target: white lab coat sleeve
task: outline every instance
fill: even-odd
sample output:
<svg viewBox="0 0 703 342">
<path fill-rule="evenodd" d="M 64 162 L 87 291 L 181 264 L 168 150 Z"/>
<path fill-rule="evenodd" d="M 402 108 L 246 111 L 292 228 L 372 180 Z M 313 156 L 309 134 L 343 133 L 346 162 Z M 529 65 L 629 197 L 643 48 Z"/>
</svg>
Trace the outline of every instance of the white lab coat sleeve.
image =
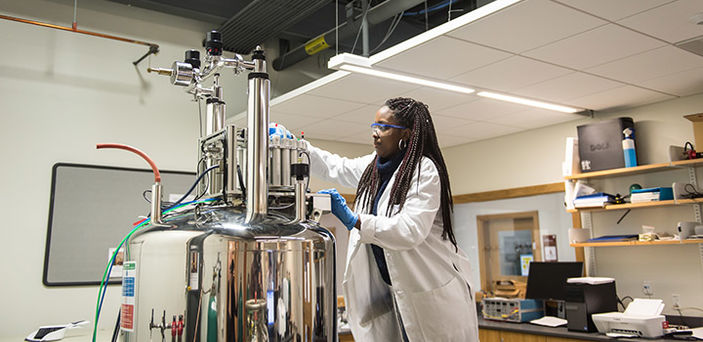
<svg viewBox="0 0 703 342">
<path fill-rule="evenodd" d="M 311 174 L 322 178 L 327 181 L 337 183 L 345 187 L 356 188 L 363 173 L 366 168 L 376 155 L 374 153 L 364 156 L 356 158 L 346 158 L 315 147 L 306 141 L 308 151 L 310 155 L 310 168 Z"/>
<path fill-rule="evenodd" d="M 441 186 L 438 172 L 433 162 L 427 158 L 423 158 L 421 162 L 420 174 L 416 169 L 402 210 L 389 217 L 366 214 L 360 214 L 361 225 L 360 230 L 360 243 L 373 243 L 385 249 L 400 251 L 414 248 L 423 242 L 430 233 L 436 216 L 440 208 L 441 198 Z M 378 210 L 379 214 L 385 214 L 387 200 L 379 204 Z M 389 194 L 391 185 L 386 190 Z"/>
</svg>

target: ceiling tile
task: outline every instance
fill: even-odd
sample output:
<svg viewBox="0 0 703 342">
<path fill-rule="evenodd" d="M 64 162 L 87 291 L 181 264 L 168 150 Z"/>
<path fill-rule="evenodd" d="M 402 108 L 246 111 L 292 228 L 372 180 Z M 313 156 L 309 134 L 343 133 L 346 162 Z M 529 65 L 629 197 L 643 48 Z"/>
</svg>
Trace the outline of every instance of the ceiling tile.
<svg viewBox="0 0 703 342">
<path fill-rule="evenodd" d="M 629 108 L 675 98 L 674 97 L 653 91 L 633 86 L 625 86 L 575 99 L 570 100 L 571 104 L 594 110 L 598 110 Z"/>
<path fill-rule="evenodd" d="M 582 10 L 611 21 L 615 21 L 661 5 L 674 0 L 587 0 L 556 0 L 556 1 Z"/>
<path fill-rule="evenodd" d="M 339 141 L 337 136 L 333 134 L 318 132 L 308 134 L 306 131 L 305 138 L 310 139 L 328 140 L 331 141 Z"/>
<path fill-rule="evenodd" d="M 347 137 L 337 138 L 336 137 L 334 141 L 338 141 L 357 144 L 361 144 L 369 146 L 372 146 L 373 142 L 371 137 L 369 136 L 349 136 Z"/>
<path fill-rule="evenodd" d="M 440 148 L 445 148 L 449 147 L 468 143 L 474 140 L 467 137 L 457 136 L 453 136 L 445 134 L 440 134 L 437 138 Z"/>
<path fill-rule="evenodd" d="M 324 97 L 305 94 L 301 94 L 284 102 L 271 106 L 271 110 L 282 113 L 293 114 L 304 114 L 308 116 L 324 118 L 334 116 L 357 109 L 365 105 L 364 104 L 331 98 Z"/>
<path fill-rule="evenodd" d="M 375 113 L 384 105 L 381 103 L 377 105 L 365 105 L 365 106 L 350 112 L 339 115 L 333 118 L 344 122 L 351 122 L 356 124 L 363 125 L 370 130 L 370 124 L 374 122 L 375 118 Z"/>
<path fill-rule="evenodd" d="M 686 96 L 701 93 L 703 93 L 703 68 L 697 68 L 673 74 L 641 82 L 639 84 L 648 88 L 679 96 Z"/>
<path fill-rule="evenodd" d="M 460 118 L 467 120 L 478 121 L 484 121 L 494 117 L 500 116 L 519 111 L 525 110 L 526 106 L 522 105 L 485 98 L 482 99 L 442 110 L 435 113 L 439 115 Z"/>
<path fill-rule="evenodd" d="M 446 108 L 473 101 L 480 99 L 474 94 L 465 94 L 427 87 L 422 87 L 403 94 L 404 97 L 409 97 L 427 104 L 431 113 Z"/>
<path fill-rule="evenodd" d="M 542 62 L 519 56 L 515 56 L 510 58 L 452 78 L 453 81 L 464 83 L 471 86 L 485 88 L 496 91 L 506 92 L 570 73 L 571 70 Z"/>
<path fill-rule="evenodd" d="M 448 135 L 465 137 L 473 141 L 504 135 L 517 132 L 521 130 L 520 128 L 486 122 L 474 122 L 469 124 L 455 127 L 446 131 L 447 136 Z"/>
<path fill-rule="evenodd" d="M 436 133 L 439 135 L 441 135 L 455 127 L 469 124 L 475 121 L 452 117 L 439 115 L 432 113 L 432 120 L 434 124 Z"/>
<path fill-rule="evenodd" d="M 703 13 L 703 2 L 699 0 L 678 0 L 618 21 L 618 23 L 636 30 L 656 37 L 672 43 L 703 35 L 703 25 L 697 25 L 690 21 L 692 15 Z"/>
<path fill-rule="evenodd" d="M 618 87 L 624 86 L 625 84 L 613 81 L 603 78 L 579 72 L 573 72 L 573 73 L 546 81 L 513 91 L 514 94 L 545 101 L 566 103 L 570 99 L 576 98 Z"/>
<path fill-rule="evenodd" d="M 509 114 L 508 115 L 496 118 L 490 121 L 493 123 L 516 127 L 523 129 L 531 129 L 548 126 L 564 122 L 566 122 L 583 118 L 583 116 L 572 114 L 568 114 L 535 108 Z"/>
<path fill-rule="evenodd" d="M 310 91 L 309 94 L 343 100 L 353 102 L 382 105 L 384 101 L 390 98 L 396 97 L 411 90 L 420 87 L 416 85 L 395 81 L 359 74 L 351 74 Z"/>
<path fill-rule="evenodd" d="M 620 81 L 637 84 L 638 82 L 660 77 L 699 67 L 703 67 L 703 57 L 690 53 L 672 46 L 664 46 L 664 47 L 652 50 L 633 56 L 585 70 L 585 71 Z"/>
<path fill-rule="evenodd" d="M 342 121 L 335 119 L 328 119 L 326 120 L 321 120 L 306 126 L 304 131 L 306 135 L 310 135 L 311 136 L 319 134 L 326 135 L 332 135 L 336 137 L 341 137 L 364 132 L 370 137 L 371 133 L 369 126 L 351 122 Z"/>
<path fill-rule="evenodd" d="M 307 115 L 293 114 L 281 113 L 277 112 L 272 108 L 270 115 L 270 122 L 284 125 L 286 129 L 292 132 L 297 135 L 301 131 L 305 131 L 307 126 L 320 120 L 320 118 L 305 116 Z M 246 126 L 246 117 L 243 122 Z"/>
<path fill-rule="evenodd" d="M 413 48 L 406 52 L 394 56 L 376 64 L 381 67 L 406 73 L 415 74 L 440 79 L 446 79 L 511 56 L 511 54 L 446 36 L 440 36 L 428 42 Z"/>
<path fill-rule="evenodd" d="M 469 41 L 515 53 L 520 53 L 567 37 L 607 23 L 602 20 L 571 8 L 550 1 L 540 0 L 525 0 L 515 5 L 451 32 L 448 35 Z"/>
<path fill-rule="evenodd" d="M 666 43 L 619 26 L 614 24 L 608 24 L 524 53 L 524 55 L 548 62 L 570 67 L 576 69 L 582 69 L 602 64 L 666 45 Z"/>
</svg>

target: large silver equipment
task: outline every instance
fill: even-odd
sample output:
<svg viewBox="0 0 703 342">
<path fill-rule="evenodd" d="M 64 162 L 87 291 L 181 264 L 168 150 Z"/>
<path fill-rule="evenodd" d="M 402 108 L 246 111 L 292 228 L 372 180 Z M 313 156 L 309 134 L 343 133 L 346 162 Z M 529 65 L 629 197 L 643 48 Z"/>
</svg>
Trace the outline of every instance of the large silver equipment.
<svg viewBox="0 0 703 342">
<path fill-rule="evenodd" d="M 269 133 L 269 82 L 263 50 L 257 47 L 250 62 L 237 55 L 233 58 L 223 58 L 219 32 L 207 33 L 206 44 L 207 54 L 202 66 L 198 51 L 189 49 L 184 62 L 175 62 L 171 69 L 149 69 L 171 77 L 172 84 L 186 87 L 186 92 L 206 101 L 206 134 L 198 141 L 198 173 L 214 167 L 199 184 L 200 199 L 212 199 L 180 212 L 167 214 L 129 239 L 126 269 L 132 269 L 134 285 L 123 283 L 123 300 L 127 303 L 133 289 L 132 307 L 123 305 L 121 327 L 127 341 L 336 341 L 335 239 L 330 233 L 315 222 L 322 213 L 311 204 L 320 198 L 305 193 L 309 159 L 305 155 L 302 142 L 289 137 L 277 138 L 270 144 Z M 219 83 L 220 73 L 232 68 L 236 74 L 248 70 L 248 124 L 245 129 L 226 124 L 222 89 Z M 205 87 L 204 82 L 212 82 L 212 87 Z"/>
</svg>

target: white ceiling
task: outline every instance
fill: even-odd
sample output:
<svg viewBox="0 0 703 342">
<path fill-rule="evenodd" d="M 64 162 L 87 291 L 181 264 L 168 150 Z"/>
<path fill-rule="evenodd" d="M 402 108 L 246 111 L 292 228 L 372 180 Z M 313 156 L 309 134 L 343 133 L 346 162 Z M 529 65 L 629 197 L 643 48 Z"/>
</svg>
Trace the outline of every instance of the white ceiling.
<svg viewBox="0 0 703 342">
<path fill-rule="evenodd" d="M 703 25 L 694 24 L 690 17 L 703 12 L 703 0 L 521 0 L 490 14 L 457 26 L 463 16 L 412 39 L 425 42 L 398 53 L 393 47 L 370 57 L 376 68 L 451 82 L 470 87 L 597 111 L 633 107 L 703 92 L 703 57 L 676 47 L 676 43 L 703 36 Z M 370 125 L 376 111 L 387 98 L 409 96 L 429 104 L 441 146 L 446 147 L 574 120 L 582 116 L 549 111 L 470 95 L 456 93 L 363 75 L 337 71 L 331 75 L 271 100 L 271 121 L 281 123 L 294 133 L 304 131 L 306 137 L 355 143 L 371 143 Z M 235 117 L 235 123 L 243 124 L 247 119 L 241 114 Z M 511 0 L 499 0 L 486 6 L 498 6 Z"/>
</svg>

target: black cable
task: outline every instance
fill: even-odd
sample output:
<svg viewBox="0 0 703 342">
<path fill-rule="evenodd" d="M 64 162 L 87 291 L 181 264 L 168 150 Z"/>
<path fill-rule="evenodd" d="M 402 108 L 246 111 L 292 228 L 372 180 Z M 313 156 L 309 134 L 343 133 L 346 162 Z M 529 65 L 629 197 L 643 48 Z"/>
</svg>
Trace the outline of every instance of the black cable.
<svg viewBox="0 0 703 342">
<path fill-rule="evenodd" d="M 620 224 L 623 219 L 630 213 L 631 209 L 627 209 L 624 214 L 620 217 L 621 218 L 617 220 L 616 224 Z"/>
<path fill-rule="evenodd" d="M 204 176 L 209 172 L 219 167 L 219 164 L 210 167 L 205 170 L 202 174 L 198 176 L 196 180 L 188 191 L 178 200 L 174 203 L 168 208 L 166 210 L 170 209 L 178 205 L 190 195 L 190 194 L 195 188 L 199 183 Z"/>
<path fill-rule="evenodd" d="M 147 191 L 148 192 L 150 193 L 151 191 L 152 190 L 149 189 L 145 190 L 142 194 L 143 198 L 149 203 L 151 203 L 151 201 L 146 195 Z"/>
<path fill-rule="evenodd" d="M 117 341 L 120 329 L 120 323 L 121 311 L 121 307 L 119 311 L 118 309 L 118 314 L 117 316 L 115 328 L 114 328 L 112 337 L 111 341 L 113 342 L 115 342 Z"/>
<path fill-rule="evenodd" d="M 693 184 L 689 183 L 688 183 L 684 185 L 684 191 L 687 191 L 685 195 L 684 193 L 682 197 L 691 199 L 701 197 L 703 197 L 703 194 L 702 194 L 697 190 Z"/>
<path fill-rule="evenodd" d="M 246 201 L 247 195 L 246 191 L 246 187 L 244 183 L 242 172 L 240 166 L 241 165 L 237 165 L 237 170 L 238 178 L 242 193 L 243 199 L 243 201 Z"/>
<path fill-rule="evenodd" d="M 311 159 L 309 153 L 306 151 L 302 151 L 299 153 L 299 157 L 303 155 L 305 155 L 307 158 L 308 165 L 310 165 L 311 161 Z M 308 174 L 307 178 L 305 190 L 306 192 L 309 191 L 310 176 Z"/>
</svg>

